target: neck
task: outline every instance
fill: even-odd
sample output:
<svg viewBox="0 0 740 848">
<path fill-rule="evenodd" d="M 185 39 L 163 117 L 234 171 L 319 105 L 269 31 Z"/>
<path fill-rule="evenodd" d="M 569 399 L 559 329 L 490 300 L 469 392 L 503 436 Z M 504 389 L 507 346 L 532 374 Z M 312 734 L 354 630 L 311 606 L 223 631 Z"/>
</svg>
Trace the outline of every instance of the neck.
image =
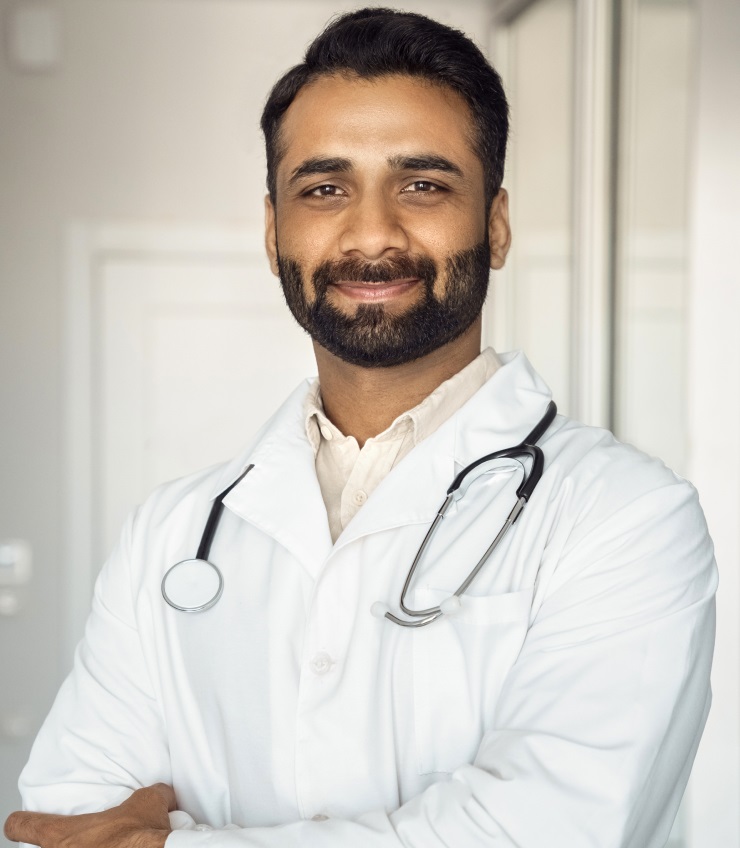
<svg viewBox="0 0 740 848">
<path fill-rule="evenodd" d="M 479 355 L 481 340 L 481 322 L 480 318 L 461 337 L 418 360 L 403 365 L 385 368 L 367 368 L 345 363 L 319 345 L 314 344 L 323 404 L 326 415 L 344 435 L 353 435 L 361 448 L 366 441 L 382 432 L 402 413 L 416 406 L 445 381 L 455 375 Z"/>
</svg>

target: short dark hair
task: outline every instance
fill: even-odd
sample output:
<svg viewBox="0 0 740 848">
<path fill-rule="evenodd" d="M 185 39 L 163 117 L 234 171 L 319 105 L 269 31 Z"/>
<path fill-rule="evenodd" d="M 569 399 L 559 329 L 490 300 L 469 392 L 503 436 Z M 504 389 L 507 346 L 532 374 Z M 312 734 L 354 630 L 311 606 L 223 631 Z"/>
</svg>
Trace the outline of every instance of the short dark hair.
<svg viewBox="0 0 740 848">
<path fill-rule="evenodd" d="M 487 207 L 499 191 L 503 178 L 508 130 L 508 106 L 500 77 L 478 48 L 464 33 L 419 14 L 380 8 L 365 8 L 336 17 L 314 40 L 307 49 L 303 63 L 292 67 L 272 88 L 262 114 L 261 125 L 265 137 L 267 164 L 267 185 L 271 199 L 275 201 L 277 168 L 284 152 L 281 148 L 280 133 L 282 118 L 301 89 L 320 77 L 338 74 L 368 79 L 397 74 L 419 77 L 457 92 L 468 104 L 475 131 L 474 148 L 483 166 Z"/>
</svg>

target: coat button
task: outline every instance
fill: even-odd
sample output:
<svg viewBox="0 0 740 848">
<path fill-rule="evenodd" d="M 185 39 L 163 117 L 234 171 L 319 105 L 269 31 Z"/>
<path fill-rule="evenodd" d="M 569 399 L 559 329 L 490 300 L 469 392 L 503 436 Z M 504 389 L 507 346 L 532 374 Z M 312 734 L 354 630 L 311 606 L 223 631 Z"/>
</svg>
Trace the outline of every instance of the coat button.
<svg viewBox="0 0 740 848">
<path fill-rule="evenodd" d="M 326 674 L 331 669 L 335 662 L 327 652 L 317 652 L 310 662 L 310 666 L 313 672 L 318 675 Z"/>
<path fill-rule="evenodd" d="M 329 816 L 322 814 L 317 814 L 313 816 L 312 817 L 311 821 L 317 821 L 317 822 L 329 820 Z"/>
</svg>

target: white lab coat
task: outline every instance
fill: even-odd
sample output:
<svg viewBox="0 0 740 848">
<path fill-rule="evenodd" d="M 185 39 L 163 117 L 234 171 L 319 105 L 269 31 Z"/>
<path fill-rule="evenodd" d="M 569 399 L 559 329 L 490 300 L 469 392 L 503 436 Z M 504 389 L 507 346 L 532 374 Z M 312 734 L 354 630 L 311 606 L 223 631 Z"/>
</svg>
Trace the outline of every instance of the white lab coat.
<svg viewBox="0 0 740 848">
<path fill-rule="evenodd" d="M 542 417 L 551 394 L 522 354 L 508 354 L 498 372 L 461 410 L 413 450 L 383 481 L 333 546 L 301 412 L 308 385 L 299 386 L 244 454 L 232 463 L 160 487 L 132 517 L 98 582 L 86 635 L 20 781 L 26 808 L 71 813 L 102 809 L 120 803 L 133 789 L 160 781 L 173 784 L 182 810 L 216 830 L 177 830 L 167 839 L 167 848 L 273 846 L 359 847 L 656 848 L 665 844 L 709 710 L 716 574 L 711 545 L 694 489 L 656 460 L 616 441 L 609 433 L 558 417 L 543 439 L 546 471 L 528 507 L 464 598 L 461 613 L 414 632 L 370 615 L 375 600 L 395 608 L 408 567 L 456 472 L 483 454 L 517 444 Z M 425 608 L 450 594 L 485 550 L 514 502 L 515 474 L 481 478 L 445 519 L 412 592 L 413 603 Z M 172 564 L 195 554 L 212 499 L 250 463 L 255 467 L 228 496 L 210 557 L 225 574 L 224 597 L 208 612 L 186 615 L 165 605 L 160 592 L 161 577 Z"/>
</svg>

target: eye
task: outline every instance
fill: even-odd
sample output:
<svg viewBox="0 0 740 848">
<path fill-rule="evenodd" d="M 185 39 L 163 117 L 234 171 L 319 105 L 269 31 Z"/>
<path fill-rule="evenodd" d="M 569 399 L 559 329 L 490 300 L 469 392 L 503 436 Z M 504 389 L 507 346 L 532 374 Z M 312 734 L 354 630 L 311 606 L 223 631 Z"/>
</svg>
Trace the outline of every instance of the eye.
<svg viewBox="0 0 740 848">
<path fill-rule="evenodd" d="M 424 180 L 416 180 L 401 190 L 410 193 L 430 193 L 444 190 L 441 187 L 434 183 Z"/>
<path fill-rule="evenodd" d="M 304 193 L 306 197 L 335 197 L 344 195 L 344 191 L 337 186 L 330 184 L 325 184 L 313 188 Z"/>
</svg>

